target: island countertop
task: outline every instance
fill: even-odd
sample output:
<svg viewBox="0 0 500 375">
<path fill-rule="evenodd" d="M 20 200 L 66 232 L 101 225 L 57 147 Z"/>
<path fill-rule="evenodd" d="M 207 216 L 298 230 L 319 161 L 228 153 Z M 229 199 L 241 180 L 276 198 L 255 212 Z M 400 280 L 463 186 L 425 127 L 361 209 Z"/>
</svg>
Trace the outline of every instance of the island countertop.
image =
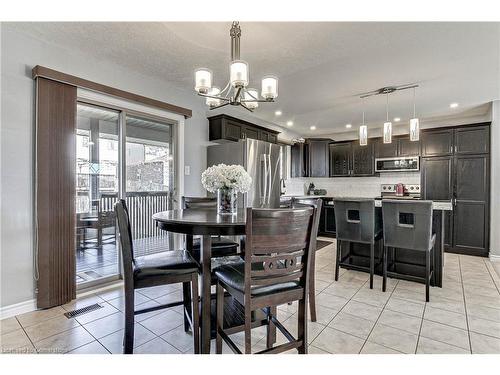
<svg viewBox="0 0 500 375">
<path fill-rule="evenodd" d="M 378 198 L 362 197 L 352 197 L 324 195 L 282 195 L 281 198 L 286 200 L 287 199 L 295 198 L 298 199 L 314 198 L 337 199 L 375 199 L 375 207 L 382 207 L 382 199 Z M 438 210 L 449 211 L 453 210 L 453 206 L 451 201 L 433 201 L 432 206 L 433 210 Z M 328 201 L 324 203 L 330 206 L 333 206 L 333 201 Z M 416 199 L 408 199 L 414 201 L 419 201 Z M 401 200 L 401 198 L 398 199 Z"/>
</svg>

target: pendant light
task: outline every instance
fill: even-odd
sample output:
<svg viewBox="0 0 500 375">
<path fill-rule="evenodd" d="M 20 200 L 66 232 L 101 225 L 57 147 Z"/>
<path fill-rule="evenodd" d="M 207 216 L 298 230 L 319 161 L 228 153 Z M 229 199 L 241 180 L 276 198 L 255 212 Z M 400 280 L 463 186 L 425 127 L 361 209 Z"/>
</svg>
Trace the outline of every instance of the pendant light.
<svg viewBox="0 0 500 375">
<path fill-rule="evenodd" d="M 389 121 L 388 99 L 389 95 L 388 92 L 386 95 L 386 122 L 384 123 L 383 134 L 383 143 L 387 144 L 392 143 L 392 122 Z"/>
<path fill-rule="evenodd" d="M 410 134 L 410 141 L 419 141 L 419 120 L 416 116 L 416 111 L 415 92 L 416 88 L 414 88 L 413 91 L 413 118 L 410 119 L 410 124 L 409 122 L 410 128 L 409 132 Z"/>
<path fill-rule="evenodd" d="M 364 98 L 363 100 L 363 113 L 362 124 L 359 129 L 359 140 L 360 146 L 366 146 L 367 144 L 367 140 L 368 136 L 367 127 L 365 124 L 365 117 Z"/>
</svg>

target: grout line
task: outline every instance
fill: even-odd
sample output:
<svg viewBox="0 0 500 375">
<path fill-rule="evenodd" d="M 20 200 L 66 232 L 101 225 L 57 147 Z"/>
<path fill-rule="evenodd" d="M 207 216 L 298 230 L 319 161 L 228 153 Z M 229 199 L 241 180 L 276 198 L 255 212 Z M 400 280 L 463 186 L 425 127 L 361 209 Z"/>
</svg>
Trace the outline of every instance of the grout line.
<svg viewBox="0 0 500 375">
<path fill-rule="evenodd" d="M 419 342 L 420 341 L 421 333 L 422 328 L 425 315 L 426 308 L 427 306 L 427 302 L 425 302 L 421 320 L 420 325 L 420 326 L 417 339 L 417 343 L 415 349 L 415 354 L 417 354 Z"/>
<path fill-rule="evenodd" d="M 373 326 L 358 353 L 360 354 L 373 331 L 377 324 L 379 320 L 387 305 L 393 294 L 396 289 L 397 285 L 399 284 L 399 280 L 398 279 L 395 286 L 394 289 L 393 288 L 389 297 L 382 308 L 380 313 L 377 318 Z M 366 281 L 369 282 L 369 281 L 370 280 Z M 363 284 L 364 285 L 367 283 Z"/>
<path fill-rule="evenodd" d="M 469 348 L 471 355 L 472 353 L 472 346 L 471 342 L 470 333 L 469 320 L 467 312 L 467 304 L 465 296 L 465 292 L 463 282 L 461 259 L 460 254 L 458 257 L 459 268 L 460 278 L 462 286 L 462 292 L 463 296 L 465 313 L 467 329 L 467 333 L 469 344 Z"/>
</svg>

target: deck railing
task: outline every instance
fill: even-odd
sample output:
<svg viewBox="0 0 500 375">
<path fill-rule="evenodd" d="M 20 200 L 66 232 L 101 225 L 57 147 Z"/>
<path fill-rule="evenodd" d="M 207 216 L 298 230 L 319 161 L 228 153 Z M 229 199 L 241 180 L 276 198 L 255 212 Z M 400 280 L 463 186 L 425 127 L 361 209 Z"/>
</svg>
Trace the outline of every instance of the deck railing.
<svg viewBox="0 0 500 375">
<path fill-rule="evenodd" d="M 156 212 L 170 210 L 172 206 L 172 193 L 168 192 L 126 192 L 126 202 L 129 212 L 132 236 L 135 239 L 158 236 L 167 236 L 166 232 L 158 229 L 151 216 Z M 117 198 L 117 193 L 102 193 L 99 204 L 101 211 L 112 211 Z"/>
</svg>

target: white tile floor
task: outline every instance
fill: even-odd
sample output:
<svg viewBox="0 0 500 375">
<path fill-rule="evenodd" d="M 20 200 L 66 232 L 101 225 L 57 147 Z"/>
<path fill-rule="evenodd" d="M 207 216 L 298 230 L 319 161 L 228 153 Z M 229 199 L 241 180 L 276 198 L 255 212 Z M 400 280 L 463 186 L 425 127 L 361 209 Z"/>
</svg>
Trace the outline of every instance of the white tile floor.
<svg viewBox="0 0 500 375">
<path fill-rule="evenodd" d="M 387 293 L 381 293 L 381 277 L 376 277 L 374 290 L 369 290 L 367 273 L 343 270 L 338 282 L 333 282 L 334 256 L 334 243 L 317 252 L 317 271 L 316 276 L 318 321 L 308 325 L 309 353 L 319 354 L 338 353 L 385 353 L 390 354 L 413 353 L 500 353 L 500 280 L 491 262 L 486 258 L 445 254 L 444 287 L 431 289 L 431 302 L 425 304 L 424 285 L 390 278 Z M 116 289 L 80 298 L 64 306 L 1 320 L 1 345 L 3 353 L 120 353 L 122 349 L 123 325 L 123 289 Z M 181 307 L 154 312 L 136 317 L 135 353 L 193 353 L 192 335 L 184 333 Z M 137 305 L 143 307 L 180 299 L 179 287 L 170 285 L 137 291 Z M 278 317 L 293 334 L 297 329 L 296 304 L 279 306 Z M 70 320 L 63 316 L 64 312 L 98 302 L 105 307 Z M 265 328 L 253 329 L 252 338 L 254 352 L 263 349 L 265 344 Z M 243 344 L 243 334 L 232 335 L 236 343 Z M 278 344 L 285 341 L 278 332 Z M 232 352 L 225 345 L 224 353 Z"/>
</svg>

